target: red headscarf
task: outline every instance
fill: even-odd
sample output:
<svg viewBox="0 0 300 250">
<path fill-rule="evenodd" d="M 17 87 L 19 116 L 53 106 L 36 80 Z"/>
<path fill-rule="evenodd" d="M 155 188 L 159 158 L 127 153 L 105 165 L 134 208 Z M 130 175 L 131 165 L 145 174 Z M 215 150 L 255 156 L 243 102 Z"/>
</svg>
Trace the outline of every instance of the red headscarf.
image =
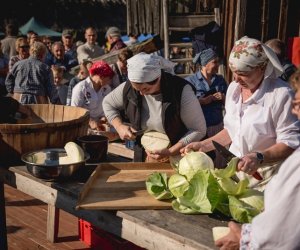
<svg viewBox="0 0 300 250">
<path fill-rule="evenodd" d="M 114 75 L 114 73 L 110 66 L 105 62 L 103 61 L 98 61 L 94 63 L 93 64 L 89 70 L 90 75 L 99 75 L 101 77 L 108 77 L 112 78 Z"/>
</svg>

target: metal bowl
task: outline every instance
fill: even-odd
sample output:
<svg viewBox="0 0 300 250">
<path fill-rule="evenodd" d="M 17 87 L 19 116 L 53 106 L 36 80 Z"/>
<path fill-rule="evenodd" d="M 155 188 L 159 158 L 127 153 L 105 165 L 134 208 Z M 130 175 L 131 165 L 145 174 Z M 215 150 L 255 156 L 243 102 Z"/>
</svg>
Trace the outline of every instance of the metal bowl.
<svg viewBox="0 0 300 250">
<path fill-rule="evenodd" d="M 85 166 L 85 161 L 89 159 L 89 155 L 87 154 L 85 155 L 85 159 L 84 161 L 68 164 L 59 164 L 58 158 L 60 157 L 67 156 L 65 149 L 59 148 L 50 148 L 42 150 L 30 152 L 22 155 L 21 159 L 26 165 L 28 171 L 35 177 L 47 180 L 52 180 L 63 179 L 71 176 L 81 168 Z"/>
</svg>

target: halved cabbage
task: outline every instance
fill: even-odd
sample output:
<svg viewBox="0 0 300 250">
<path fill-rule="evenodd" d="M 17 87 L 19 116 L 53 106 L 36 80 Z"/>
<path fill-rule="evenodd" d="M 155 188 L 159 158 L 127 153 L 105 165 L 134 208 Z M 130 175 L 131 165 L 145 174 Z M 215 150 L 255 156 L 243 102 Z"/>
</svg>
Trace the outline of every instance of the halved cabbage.
<svg viewBox="0 0 300 250">
<path fill-rule="evenodd" d="M 80 162 L 84 161 L 84 152 L 82 148 L 77 144 L 73 142 L 67 142 L 64 148 L 67 154 L 67 156 L 68 158 L 61 159 L 62 157 L 59 158 L 59 162 L 61 163 L 61 160 L 65 164 Z"/>
<path fill-rule="evenodd" d="M 141 137 L 141 143 L 144 148 L 149 151 L 156 150 L 160 150 L 168 148 L 169 144 L 170 146 L 170 141 L 167 135 L 159 132 L 154 131 L 150 131 L 150 132 L 143 133 L 145 134 Z"/>
<path fill-rule="evenodd" d="M 230 231 L 229 227 L 213 227 L 212 229 L 213 237 L 214 241 L 216 241 L 222 238 L 227 235 Z"/>
</svg>

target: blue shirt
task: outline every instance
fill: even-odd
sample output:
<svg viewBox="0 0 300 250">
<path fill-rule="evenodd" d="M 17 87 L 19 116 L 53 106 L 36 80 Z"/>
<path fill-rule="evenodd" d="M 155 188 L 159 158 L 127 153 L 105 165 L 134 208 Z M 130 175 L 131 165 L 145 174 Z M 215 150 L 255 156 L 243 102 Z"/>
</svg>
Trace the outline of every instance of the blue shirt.
<svg viewBox="0 0 300 250">
<path fill-rule="evenodd" d="M 68 71 L 73 67 L 78 65 L 78 63 L 77 59 L 71 58 L 69 54 L 65 54 L 63 59 L 60 60 L 55 57 L 54 55 L 50 54 L 48 54 L 45 60 L 45 63 L 49 66 L 55 65 L 65 67 L 66 71 Z"/>
<path fill-rule="evenodd" d="M 188 81 L 193 84 L 196 89 L 196 95 L 198 98 L 205 97 L 205 95 L 208 95 L 213 92 L 221 92 L 225 94 L 226 94 L 227 88 L 227 84 L 224 78 L 220 75 L 214 75 L 212 79 L 212 84 L 210 85 L 208 84 L 202 75 L 200 69 L 197 73 L 185 78 Z M 211 126 L 216 125 L 222 122 L 223 120 L 223 102 L 221 101 L 214 101 L 209 104 L 201 106 L 205 117 L 206 122 L 208 127 Z"/>
</svg>

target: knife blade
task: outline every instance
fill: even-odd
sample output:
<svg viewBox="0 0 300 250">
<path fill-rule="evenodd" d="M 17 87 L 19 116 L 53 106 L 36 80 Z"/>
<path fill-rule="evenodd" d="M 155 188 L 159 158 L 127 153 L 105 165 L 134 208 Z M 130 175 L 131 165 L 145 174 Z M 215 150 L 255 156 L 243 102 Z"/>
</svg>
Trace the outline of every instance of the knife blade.
<svg viewBox="0 0 300 250">
<path fill-rule="evenodd" d="M 223 146 L 217 142 L 213 140 L 212 141 L 212 142 L 215 148 L 224 158 L 228 163 L 233 157 L 237 157 L 236 156 Z M 256 172 L 252 174 L 253 177 L 258 180 L 263 180 L 262 176 L 256 171 Z"/>
<path fill-rule="evenodd" d="M 139 136 L 144 134 L 146 130 L 147 129 L 141 129 L 143 130 L 139 130 L 135 132 L 132 131 L 132 134 L 136 136 Z"/>
<path fill-rule="evenodd" d="M 146 129 L 136 130 L 138 131 L 132 131 L 131 127 L 132 128 L 133 128 L 132 125 L 133 124 L 127 123 L 126 122 L 122 124 L 129 126 L 131 131 L 134 136 L 138 136 L 143 135 L 146 131 Z"/>
</svg>

